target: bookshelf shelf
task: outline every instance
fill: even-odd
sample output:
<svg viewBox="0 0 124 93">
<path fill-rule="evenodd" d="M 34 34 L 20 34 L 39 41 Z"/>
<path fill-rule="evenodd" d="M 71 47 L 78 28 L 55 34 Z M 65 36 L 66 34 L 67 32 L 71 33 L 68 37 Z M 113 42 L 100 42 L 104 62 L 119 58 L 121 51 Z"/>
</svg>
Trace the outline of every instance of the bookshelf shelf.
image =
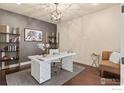
<svg viewBox="0 0 124 93">
<path fill-rule="evenodd" d="M 19 50 L 17 51 L 0 51 L 3 52 L 19 52 Z"/>
<path fill-rule="evenodd" d="M 19 42 L 0 42 L 0 44 L 19 44 Z"/>
<path fill-rule="evenodd" d="M 6 60 L 2 59 L 1 62 L 3 61 L 6 62 L 14 61 L 18 61 L 20 59 L 18 58 L 14 59 L 8 59 Z"/>
<path fill-rule="evenodd" d="M 19 44 L 19 42 L 0 42 L 0 44 L 11 44 L 9 43 L 14 44 Z"/>
<path fill-rule="evenodd" d="M 17 34 L 9 33 L 0 33 L 2 35 L 6 35 L 6 34 L 10 35 L 14 35 L 19 36 L 21 34 Z"/>
</svg>

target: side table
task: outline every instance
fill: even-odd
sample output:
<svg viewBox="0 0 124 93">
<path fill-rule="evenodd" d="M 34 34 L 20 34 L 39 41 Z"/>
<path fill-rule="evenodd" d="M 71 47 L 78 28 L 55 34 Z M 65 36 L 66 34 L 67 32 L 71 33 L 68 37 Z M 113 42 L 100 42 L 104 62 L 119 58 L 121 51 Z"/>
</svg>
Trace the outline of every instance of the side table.
<svg viewBox="0 0 124 93">
<path fill-rule="evenodd" d="M 99 67 L 100 55 L 95 53 L 93 53 L 91 54 L 92 62 L 91 66 Z"/>
</svg>

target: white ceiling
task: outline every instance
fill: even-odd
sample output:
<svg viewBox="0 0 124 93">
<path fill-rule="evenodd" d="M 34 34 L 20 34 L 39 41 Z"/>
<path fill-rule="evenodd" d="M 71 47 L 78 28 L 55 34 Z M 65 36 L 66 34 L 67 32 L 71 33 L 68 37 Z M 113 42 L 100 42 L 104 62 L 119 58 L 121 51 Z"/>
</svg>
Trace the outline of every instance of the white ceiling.
<svg viewBox="0 0 124 93">
<path fill-rule="evenodd" d="M 55 5 L 50 3 L 24 3 L 20 4 L 10 3 L 0 3 L 0 8 L 6 10 L 16 13 L 20 14 L 34 18 L 41 20 L 47 21 L 48 22 L 53 23 L 50 18 L 50 13 L 55 9 Z M 102 10 L 103 9 L 111 7 L 116 5 L 120 5 L 118 4 L 114 4 L 108 3 L 110 4 L 105 3 L 99 4 L 83 3 L 76 3 L 66 4 L 68 3 L 64 4 L 62 2 L 62 4 L 60 3 L 58 7 L 58 8 L 62 13 L 62 22 L 65 21 L 70 20 L 77 17 L 85 15 L 91 13 Z"/>
</svg>

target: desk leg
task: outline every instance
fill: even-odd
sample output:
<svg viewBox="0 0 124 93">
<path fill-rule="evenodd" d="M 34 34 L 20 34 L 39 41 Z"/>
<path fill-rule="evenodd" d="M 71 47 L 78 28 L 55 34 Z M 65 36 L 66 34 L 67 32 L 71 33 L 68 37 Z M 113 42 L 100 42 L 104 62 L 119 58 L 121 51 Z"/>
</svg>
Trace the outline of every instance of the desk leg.
<svg viewBox="0 0 124 93">
<path fill-rule="evenodd" d="M 52 62 L 48 61 L 42 61 L 44 62 L 40 61 L 42 62 L 32 61 L 31 66 L 31 75 L 40 83 L 42 83 L 50 79 L 51 79 L 51 64 L 50 63 Z"/>
<path fill-rule="evenodd" d="M 72 72 L 73 72 L 73 61 L 72 57 L 64 57 L 66 58 L 62 58 L 62 69 Z"/>
</svg>

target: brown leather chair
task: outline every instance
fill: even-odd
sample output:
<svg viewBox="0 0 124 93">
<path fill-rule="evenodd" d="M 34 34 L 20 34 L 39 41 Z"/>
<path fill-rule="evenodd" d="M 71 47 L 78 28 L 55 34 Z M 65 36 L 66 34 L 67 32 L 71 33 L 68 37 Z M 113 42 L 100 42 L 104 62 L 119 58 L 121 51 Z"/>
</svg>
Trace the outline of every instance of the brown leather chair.
<svg viewBox="0 0 124 93">
<path fill-rule="evenodd" d="M 109 61 L 109 58 L 112 52 L 108 51 L 103 51 L 102 54 L 102 62 L 100 62 L 100 65 L 99 65 L 101 73 L 101 76 L 103 76 L 103 73 L 104 71 L 112 73 L 119 75 L 120 75 L 120 64 L 116 64 Z"/>
</svg>

